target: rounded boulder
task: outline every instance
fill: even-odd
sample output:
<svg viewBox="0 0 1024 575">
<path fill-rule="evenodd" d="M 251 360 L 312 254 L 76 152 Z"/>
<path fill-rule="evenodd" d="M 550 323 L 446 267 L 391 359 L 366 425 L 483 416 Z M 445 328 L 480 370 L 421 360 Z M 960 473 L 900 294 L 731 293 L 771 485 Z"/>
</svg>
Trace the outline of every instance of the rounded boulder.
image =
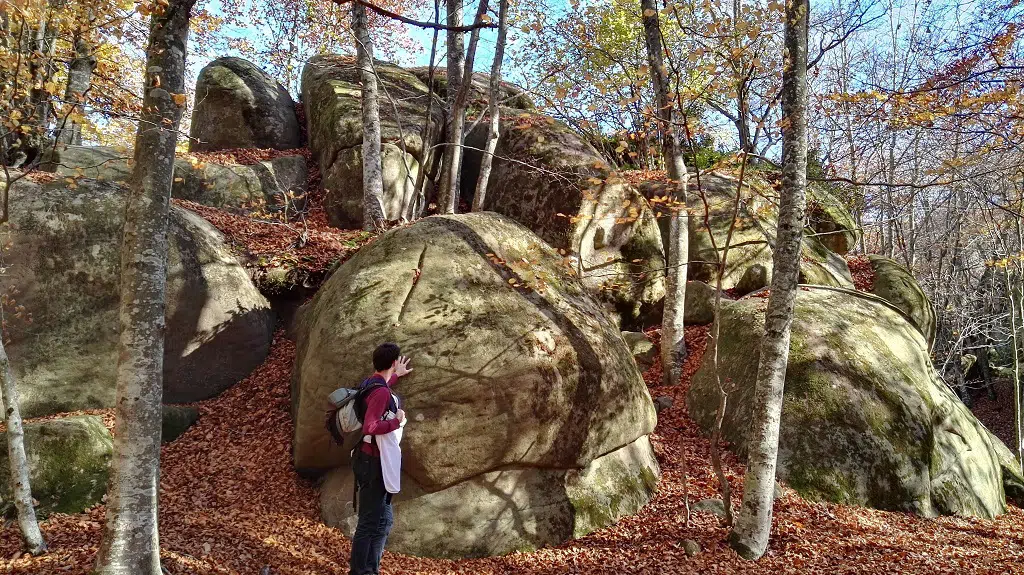
<svg viewBox="0 0 1024 575">
<path fill-rule="evenodd" d="M 911 272 L 890 258 L 870 253 L 867 257 L 874 272 L 874 281 L 872 293 L 888 301 L 907 314 L 931 346 L 934 341 L 936 329 L 936 316 L 932 303 Z"/>
<path fill-rule="evenodd" d="M 616 324 L 581 284 L 564 258 L 521 225 L 491 212 L 427 218 L 379 237 L 342 266 L 299 313 L 293 395 L 296 418 L 294 461 L 299 470 L 324 471 L 347 463 L 342 449 L 332 445 L 322 423 L 327 395 L 340 386 L 355 386 L 372 371 L 370 352 L 383 341 L 396 341 L 412 359 L 413 372 L 394 387 L 410 417 L 403 440 L 403 470 L 409 481 L 398 512 L 412 517 L 457 500 L 479 500 L 487 510 L 501 504 L 511 513 L 509 520 L 491 524 L 491 512 L 458 515 L 481 538 L 476 546 L 444 536 L 435 526 L 405 521 L 395 525 L 395 541 L 417 541 L 395 550 L 427 555 L 467 556 L 506 553 L 524 542 L 553 543 L 602 526 L 638 509 L 649 498 L 658 470 L 646 437 L 654 428 L 655 414 L 650 396 Z M 333 524 L 343 524 L 344 511 L 331 501 L 343 501 L 345 488 L 338 479 L 322 496 L 322 515 Z M 600 460 L 627 447 L 631 455 L 611 473 Z M 569 478 L 594 469 L 594 481 Z M 558 499 L 564 506 L 535 503 Z M 334 474 L 351 475 L 345 466 Z"/>
<path fill-rule="evenodd" d="M 114 406 L 117 357 L 120 253 L 127 190 L 115 183 L 81 179 L 72 185 L 62 181 L 40 185 L 22 180 L 10 191 L 11 220 L 0 229 L 5 245 L 6 273 L 0 276 L 0 289 L 6 297 L 8 350 L 22 397 L 22 411 L 25 417 Z M 191 402 L 211 397 L 245 378 L 268 354 L 275 319 L 268 303 L 253 284 L 216 229 L 194 213 L 171 206 L 169 224 L 165 352 L 164 359 L 164 401 Z"/>
<path fill-rule="evenodd" d="M 884 509 L 907 511 L 926 516 L 957 515 L 992 517 L 1006 510 L 1004 485 L 1019 485 L 1019 477 L 1002 468 L 1007 448 L 993 436 L 937 377 L 929 357 L 927 342 L 905 314 L 881 298 L 845 289 L 802 286 L 796 299 L 779 440 L 778 477 L 806 497 Z M 746 297 L 722 309 L 720 341 L 718 345 L 719 375 L 729 396 L 722 426 L 723 437 L 742 456 L 746 455 L 767 298 Z M 715 419 L 718 398 L 711 353 L 707 353 L 687 396 L 691 416 L 705 429 L 710 429 Z"/>
<path fill-rule="evenodd" d="M 190 133 L 189 151 L 212 151 L 239 148 L 272 148 L 282 150 L 297 148 L 301 145 L 301 134 L 295 110 L 295 104 L 286 88 L 253 63 L 238 57 L 222 57 L 211 62 L 200 71 L 195 90 L 195 102 Z"/>
</svg>

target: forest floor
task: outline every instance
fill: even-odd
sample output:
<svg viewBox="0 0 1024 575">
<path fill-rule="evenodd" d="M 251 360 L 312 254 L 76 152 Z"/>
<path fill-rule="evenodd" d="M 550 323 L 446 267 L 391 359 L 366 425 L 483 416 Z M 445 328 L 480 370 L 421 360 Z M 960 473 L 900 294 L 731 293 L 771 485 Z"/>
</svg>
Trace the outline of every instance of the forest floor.
<svg viewBox="0 0 1024 575">
<path fill-rule="evenodd" d="M 691 352 L 683 382 L 673 386 L 659 386 L 660 366 L 645 374 L 653 396 L 671 396 L 675 404 L 661 413 L 653 441 L 663 474 L 655 499 L 637 514 L 586 537 L 552 548 L 495 558 L 455 561 L 416 558 L 387 553 L 381 571 L 386 574 L 739 573 L 992 573 L 1024 573 L 1024 511 L 1015 507 L 995 520 L 955 518 L 923 519 L 912 515 L 805 501 L 788 489 L 776 505 L 770 552 L 757 564 L 741 560 L 726 544 L 727 531 L 711 513 L 695 513 L 685 525 L 684 489 L 692 502 L 717 496 L 717 484 L 710 464 L 709 444 L 686 414 L 685 399 L 689 377 L 700 363 L 707 329 L 693 326 L 686 331 Z M 348 540 L 342 532 L 319 523 L 317 485 L 296 475 L 290 465 L 291 424 L 289 387 L 295 346 L 279 332 L 267 361 L 247 379 L 216 398 L 196 404 L 202 413 L 198 423 L 162 451 L 160 533 L 165 567 L 170 574 L 259 574 L 267 565 L 271 574 L 347 574 Z M 51 552 L 35 558 L 21 554 L 17 526 L 9 522 L 0 533 L 0 573 L 88 573 L 99 541 L 104 509 L 99 505 L 81 515 L 53 515 L 41 525 Z M 725 454 L 726 472 L 738 499 L 744 469 L 730 454 Z M 690 558 L 682 547 L 684 539 L 696 540 L 704 551 Z M 690 468 L 684 483 L 684 464 Z"/>
<path fill-rule="evenodd" d="M 486 574 L 641 573 L 921 573 L 1024 573 L 1024 510 L 1014 507 L 996 520 L 955 518 L 925 519 L 905 514 L 803 500 L 789 490 L 777 501 L 770 551 L 759 563 L 743 562 L 726 544 L 727 531 L 711 513 L 694 513 L 687 525 L 684 492 L 692 502 L 720 496 L 710 461 L 710 444 L 687 415 L 685 400 L 689 380 L 703 356 L 707 330 L 699 326 L 687 328 L 686 341 L 691 352 L 680 384 L 661 386 L 659 364 L 644 374 L 653 397 L 670 396 L 674 405 L 661 412 L 652 440 L 663 474 L 655 498 L 636 515 L 577 540 L 556 547 L 495 558 L 456 561 L 417 558 L 386 553 L 383 574 Z M 160 534 L 164 567 L 171 575 L 258 574 L 346 574 L 349 543 L 344 533 L 319 522 L 317 484 L 299 477 L 291 467 L 290 385 L 295 346 L 279 331 L 266 362 L 243 381 L 216 398 L 194 404 L 201 414 L 197 423 L 177 440 L 162 447 L 160 498 Z M 298 229 L 292 226 L 271 225 L 210 208 L 178 203 L 201 212 L 256 266 L 283 260 L 314 279 L 371 240 L 365 233 L 328 228 L 319 197 L 313 197 L 307 227 Z M 90 571 L 100 538 L 105 507 L 99 505 L 79 515 L 53 515 L 41 524 L 51 552 L 37 557 L 23 555 L 17 525 L 9 520 L 0 530 L 0 574 L 86 574 Z M 738 508 L 744 467 L 727 452 L 723 460 Z M 682 545 L 687 538 L 698 542 L 703 551 L 690 558 Z M 112 410 L 92 411 L 113 427 Z M 860 282 L 869 287 L 872 279 L 865 274 Z M 256 154 L 245 162 L 265 158 Z"/>
<path fill-rule="evenodd" d="M 1016 444 L 1016 430 L 1013 399 L 1014 395 L 1012 379 L 994 379 L 993 386 L 996 393 L 996 399 L 990 399 L 984 391 L 975 391 L 974 405 L 970 408 L 975 415 L 989 430 L 1003 441 L 1013 451 Z"/>
</svg>

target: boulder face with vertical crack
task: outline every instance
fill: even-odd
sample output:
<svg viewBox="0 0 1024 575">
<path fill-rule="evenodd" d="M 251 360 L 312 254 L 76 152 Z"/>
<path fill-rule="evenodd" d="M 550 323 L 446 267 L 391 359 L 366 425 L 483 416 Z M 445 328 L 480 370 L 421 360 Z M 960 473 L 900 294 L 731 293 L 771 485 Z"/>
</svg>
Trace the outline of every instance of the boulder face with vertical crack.
<svg viewBox="0 0 1024 575">
<path fill-rule="evenodd" d="M 362 144 L 363 132 L 360 72 L 353 58 L 339 55 L 318 55 L 309 60 L 302 73 L 302 93 L 311 150 L 317 159 L 321 170 L 328 218 L 332 225 L 345 228 L 361 228 L 363 217 Z M 390 220 L 397 220 L 422 207 L 426 199 L 414 197 L 411 190 L 420 170 L 424 151 L 432 143 L 423 141 L 422 134 L 428 119 L 428 106 L 431 111 L 429 120 L 436 135 L 443 129 L 443 105 L 413 73 L 399 67 L 376 60 L 374 69 L 378 76 L 379 106 L 385 178 L 384 199 L 385 215 Z"/>
<path fill-rule="evenodd" d="M 339 268 L 298 316 L 293 398 L 295 416 L 294 463 L 301 471 L 331 471 L 322 493 L 321 508 L 325 520 L 334 525 L 347 524 L 352 512 L 344 506 L 351 496 L 350 472 L 342 449 L 332 444 L 322 424 L 327 394 L 340 386 L 355 386 L 372 371 L 370 352 L 383 341 L 397 341 L 412 359 L 413 372 L 394 387 L 410 417 L 403 440 L 404 488 L 395 503 L 401 516 L 424 518 L 395 524 L 394 550 L 421 555 L 462 556 L 489 555 L 555 543 L 606 525 L 646 504 L 659 472 L 647 436 L 656 424 L 653 403 L 618 327 L 583 286 L 558 253 L 525 228 L 494 213 L 429 217 L 379 237 Z M 441 512 L 457 529 L 447 529 L 428 519 Z"/>
</svg>

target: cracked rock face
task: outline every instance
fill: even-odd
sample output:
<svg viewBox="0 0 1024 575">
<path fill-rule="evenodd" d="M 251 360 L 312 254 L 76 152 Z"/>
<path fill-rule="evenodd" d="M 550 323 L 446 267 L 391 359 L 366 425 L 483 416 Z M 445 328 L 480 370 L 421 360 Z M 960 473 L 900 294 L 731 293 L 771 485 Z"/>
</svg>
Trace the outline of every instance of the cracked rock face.
<svg viewBox="0 0 1024 575">
<path fill-rule="evenodd" d="M 495 213 L 479 213 L 429 218 L 382 235 L 343 265 L 300 312 L 293 397 L 296 420 L 293 461 L 300 470 L 323 471 L 342 466 L 335 475 L 350 475 L 343 448 L 332 445 L 322 423 L 326 395 L 340 386 L 355 386 L 369 374 L 371 350 L 384 341 L 396 341 L 411 358 L 414 371 L 395 387 L 411 419 L 403 437 L 403 467 L 408 479 L 403 513 L 422 513 L 468 498 L 483 507 L 473 516 L 459 515 L 466 528 L 483 533 L 482 523 L 501 514 L 496 505 L 521 518 L 501 522 L 489 539 L 473 542 L 430 536 L 428 526 L 401 522 L 407 553 L 453 556 L 488 555 L 560 541 L 607 524 L 645 504 L 656 479 L 657 466 L 646 438 L 656 424 L 653 404 L 618 327 L 566 266 L 562 257 L 525 228 Z M 343 478 L 336 478 L 322 500 L 323 517 L 334 524 L 343 524 Z"/>
</svg>

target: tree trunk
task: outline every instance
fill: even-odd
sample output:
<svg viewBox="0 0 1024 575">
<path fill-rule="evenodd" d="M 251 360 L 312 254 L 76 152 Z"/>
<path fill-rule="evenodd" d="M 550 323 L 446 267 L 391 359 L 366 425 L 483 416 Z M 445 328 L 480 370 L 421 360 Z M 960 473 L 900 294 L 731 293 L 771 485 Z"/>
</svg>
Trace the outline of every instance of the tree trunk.
<svg viewBox="0 0 1024 575">
<path fill-rule="evenodd" d="M 661 337 L 661 353 L 664 383 L 671 386 L 679 382 L 686 353 L 683 324 L 688 256 L 688 236 L 689 216 L 686 210 L 688 174 L 683 158 L 672 100 L 669 95 L 668 73 L 664 62 L 660 22 L 655 0 L 641 0 L 641 7 L 647 52 L 658 107 L 657 118 L 663 142 L 663 153 L 669 179 L 675 184 L 673 203 L 671 207 L 669 245 L 665 247 L 667 253 L 666 288 Z"/>
<path fill-rule="evenodd" d="M 1015 432 L 1016 446 L 1019 468 L 1024 470 L 1024 446 L 1022 442 L 1024 430 L 1022 426 L 1020 365 L 1017 317 L 1017 305 L 1015 301 L 1014 292 L 1010 276 L 1010 266 L 1004 268 L 1006 285 L 1010 306 L 1011 342 L 1013 349 L 1013 380 Z"/>
<path fill-rule="evenodd" d="M 69 145 L 82 145 L 81 125 L 69 116 L 77 112 L 81 113 L 79 104 L 83 101 L 85 92 L 90 88 L 92 76 L 98 60 L 93 56 L 91 47 L 84 37 L 81 31 L 75 34 L 74 42 L 75 56 L 69 63 L 67 84 L 64 99 L 72 107 L 64 117 L 57 118 L 61 125 L 56 138 L 58 143 Z"/>
<path fill-rule="evenodd" d="M 762 340 L 751 423 L 747 471 L 745 475 L 743 502 L 735 525 L 730 535 L 731 544 L 743 558 L 756 559 L 762 556 L 767 548 L 771 525 L 781 412 L 790 341 L 790 332 L 797 289 L 805 207 L 807 159 L 807 82 L 806 73 L 809 0 L 791 0 L 786 4 L 785 49 L 782 102 L 783 112 L 783 183 L 771 289 L 766 315 L 765 334 Z"/>
<path fill-rule="evenodd" d="M 30 483 L 30 471 L 24 444 L 24 435 L 19 405 L 20 401 L 16 383 L 10 369 L 9 359 L 1 340 L 0 342 L 0 384 L 2 388 L 4 415 L 7 426 L 6 433 L 12 491 L 17 512 L 20 531 L 27 551 L 34 555 L 42 554 L 48 549 L 40 531 L 33 504 Z"/>
<path fill-rule="evenodd" d="M 360 70 L 363 134 L 362 151 L 363 173 L 363 214 L 363 229 L 371 231 L 382 230 L 386 219 L 383 206 L 383 181 L 381 151 L 381 130 L 379 112 L 377 81 L 373 66 L 373 45 L 369 35 L 366 8 L 361 4 L 353 2 L 351 6 L 352 27 L 356 42 L 357 64 Z"/>
<path fill-rule="evenodd" d="M 121 252 L 120 338 L 118 346 L 116 427 L 105 523 L 95 571 L 101 575 L 161 575 L 157 514 L 159 478 L 168 219 L 178 125 L 185 100 L 185 59 L 190 10 L 196 0 L 171 0 L 161 11 L 152 14 L 148 42 L 143 110 L 136 135 L 133 172 L 130 179 Z"/>
<path fill-rule="evenodd" d="M 462 134 L 465 118 L 465 110 L 457 108 L 457 100 L 462 84 L 465 61 L 463 32 L 450 29 L 447 32 L 447 76 L 448 124 L 442 163 L 441 187 L 438 193 L 438 212 L 448 214 L 455 213 L 459 194 L 459 176 L 462 154 Z M 463 6 L 461 0 L 447 0 L 447 24 L 451 27 L 463 25 Z"/>
<path fill-rule="evenodd" d="M 499 0 L 499 11 L 498 32 L 491 72 L 488 109 L 490 123 L 488 131 L 488 136 L 481 162 L 480 170 L 473 201 L 473 211 L 482 211 L 485 200 L 488 182 L 499 137 L 500 121 L 500 105 L 501 71 L 504 51 L 507 35 L 507 22 L 508 0 Z"/>
<path fill-rule="evenodd" d="M 414 187 L 416 198 L 416 208 L 414 212 L 414 218 L 421 218 L 426 208 L 426 183 L 428 176 L 432 172 L 436 155 L 432 144 L 435 139 L 433 118 L 435 69 L 439 30 L 435 28 L 433 32 L 428 66 L 427 95 L 427 105 L 424 124 L 421 133 L 421 139 L 423 143 L 419 169 Z M 440 24 L 440 0 L 434 0 L 434 24 Z"/>
</svg>

